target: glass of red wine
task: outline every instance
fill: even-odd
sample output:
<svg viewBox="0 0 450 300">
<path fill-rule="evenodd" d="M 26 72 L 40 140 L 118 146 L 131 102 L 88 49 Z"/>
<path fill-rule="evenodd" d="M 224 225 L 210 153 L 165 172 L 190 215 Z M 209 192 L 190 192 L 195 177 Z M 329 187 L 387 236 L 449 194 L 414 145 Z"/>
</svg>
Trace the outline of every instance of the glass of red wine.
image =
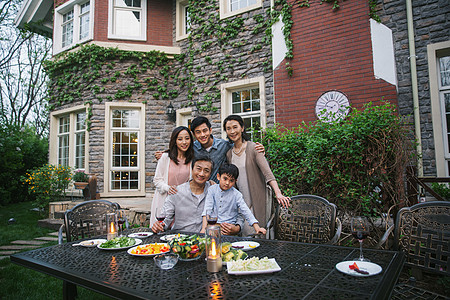
<svg viewBox="0 0 450 300">
<path fill-rule="evenodd" d="M 123 235 L 124 224 L 127 224 L 127 218 L 125 210 L 121 209 L 117 211 L 118 228 L 119 232 L 119 237 L 122 237 Z"/>
<path fill-rule="evenodd" d="M 208 225 L 215 225 L 217 223 L 218 217 L 217 213 L 214 208 L 207 211 L 206 217 Z"/>
<path fill-rule="evenodd" d="M 158 222 L 164 227 L 164 225 L 162 224 L 166 217 L 166 216 L 165 212 L 163 208 L 158 208 L 157 207 L 155 216 Z M 162 232 L 157 233 L 160 234 L 162 234 Z"/>
<path fill-rule="evenodd" d="M 360 254 L 359 258 L 354 259 L 360 261 L 371 261 L 363 257 L 362 244 L 364 239 L 368 236 L 370 232 L 370 228 L 369 227 L 370 225 L 368 220 L 366 217 L 362 217 L 358 216 L 359 217 L 353 217 L 351 221 L 351 232 L 354 238 L 358 240 L 360 244 Z"/>
</svg>

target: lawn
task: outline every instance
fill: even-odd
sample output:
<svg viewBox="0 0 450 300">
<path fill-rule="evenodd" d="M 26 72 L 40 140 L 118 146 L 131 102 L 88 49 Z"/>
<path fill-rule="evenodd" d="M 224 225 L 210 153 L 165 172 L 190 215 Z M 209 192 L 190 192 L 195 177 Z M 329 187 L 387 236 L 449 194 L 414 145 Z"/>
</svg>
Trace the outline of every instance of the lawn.
<svg viewBox="0 0 450 300">
<path fill-rule="evenodd" d="M 4 300 L 15 299 L 62 299 L 62 281 L 52 277 L 12 263 L 8 258 L 0 260 L 0 299 Z M 11 241 L 18 240 L 30 240 L 36 237 L 45 236 L 54 230 L 42 228 L 37 226 L 37 220 L 44 218 L 39 212 L 32 210 L 32 203 L 26 202 L 0 207 L 0 245 L 9 245 Z M 112 299 L 102 295 L 86 289 L 78 287 L 78 299 Z M 17 221 L 12 224 L 8 224 L 9 218 L 13 218 Z M 43 245 L 43 247 L 55 244 L 57 242 L 51 242 Z"/>
</svg>

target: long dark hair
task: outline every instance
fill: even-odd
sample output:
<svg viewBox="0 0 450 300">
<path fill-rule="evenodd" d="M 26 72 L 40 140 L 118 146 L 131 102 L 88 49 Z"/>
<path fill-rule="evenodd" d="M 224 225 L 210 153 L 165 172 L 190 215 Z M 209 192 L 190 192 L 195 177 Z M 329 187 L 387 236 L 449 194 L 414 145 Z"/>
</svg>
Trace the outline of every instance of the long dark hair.
<svg viewBox="0 0 450 300">
<path fill-rule="evenodd" d="M 172 132 L 169 144 L 169 150 L 167 150 L 169 158 L 173 161 L 178 165 L 178 148 L 176 143 L 179 133 L 183 131 L 184 129 L 189 134 L 191 141 L 191 142 L 185 154 L 186 158 L 185 160 L 185 164 L 189 163 L 193 160 L 194 156 L 193 142 L 193 138 L 192 134 L 188 128 L 184 126 L 180 126 L 175 128 Z"/>
<path fill-rule="evenodd" d="M 229 115 L 228 118 L 227 116 L 223 122 L 223 128 L 226 133 L 226 123 L 229 121 L 233 121 L 231 120 L 237 121 L 244 130 L 242 133 L 242 137 L 243 141 L 247 141 L 251 139 L 250 138 L 249 135 L 245 132 L 246 130 L 242 117 L 238 115 Z M 227 137 L 228 139 L 230 138 L 228 137 Z"/>
</svg>

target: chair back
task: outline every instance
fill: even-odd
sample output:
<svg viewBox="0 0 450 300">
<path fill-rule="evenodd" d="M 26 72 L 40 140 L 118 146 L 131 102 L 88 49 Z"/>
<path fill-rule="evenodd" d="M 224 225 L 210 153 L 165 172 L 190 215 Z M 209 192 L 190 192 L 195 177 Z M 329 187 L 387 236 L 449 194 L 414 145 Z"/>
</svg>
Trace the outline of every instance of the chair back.
<svg viewBox="0 0 450 300">
<path fill-rule="evenodd" d="M 120 208 L 119 204 L 104 200 L 93 200 L 89 201 L 85 201 L 66 211 L 64 220 L 67 243 L 69 242 L 81 239 L 88 238 L 104 234 L 107 232 L 106 225 L 106 214 L 114 212 Z"/>
<path fill-rule="evenodd" d="M 394 234 L 394 249 L 404 251 L 406 258 L 405 265 L 440 274 L 449 275 L 450 259 L 450 202 L 444 201 L 430 201 L 403 208 L 398 212 L 397 217 Z"/>
<path fill-rule="evenodd" d="M 336 206 L 324 198 L 314 195 L 299 195 L 291 197 L 291 206 L 288 208 L 284 208 L 278 205 L 277 208 L 275 224 L 275 239 L 309 243 L 330 243 L 335 233 L 336 225 L 336 215 L 337 211 Z"/>
</svg>

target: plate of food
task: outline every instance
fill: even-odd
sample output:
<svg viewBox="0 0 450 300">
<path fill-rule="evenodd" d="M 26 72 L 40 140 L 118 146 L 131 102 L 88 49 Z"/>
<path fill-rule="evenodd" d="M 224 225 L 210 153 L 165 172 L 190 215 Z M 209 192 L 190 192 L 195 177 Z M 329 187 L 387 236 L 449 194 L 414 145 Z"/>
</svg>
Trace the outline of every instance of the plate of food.
<svg viewBox="0 0 450 300">
<path fill-rule="evenodd" d="M 365 261 L 344 261 L 337 264 L 336 265 L 336 269 L 341 272 L 352 276 L 365 277 L 371 276 L 379 274 L 382 270 L 382 267 L 374 263 Z"/>
<path fill-rule="evenodd" d="M 98 247 L 96 246 L 107 241 L 106 239 L 92 239 L 94 240 L 90 240 L 82 241 L 78 243 L 72 244 L 72 246 L 76 246 L 91 247 Z"/>
<path fill-rule="evenodd" d="M 228 274 L 237 275 L 242 275 L 261 274 L 277 272 L 281 270 L 280 266 L 276 262 L 275 258 L 270 258 L 265 257 L 261 259 L 258 257 L 254 257 L 244 260 L 239 260 L 235 261 L 227 262 L 227 270 Z"/>
<path fill-rule="evenodd" d="M 166 243 L 154 243 L 152 244 L 139 245 L 127 250 L 127 253 L 134 256 L 146 257 L 147 256 L 153 256 L 170 252 L 170 248 L 168 244 Z"/>
<path fill-rule="evenodd" d="M 135 238 L 146 238 L 154 234 L 152 233 L 154 232 L 138 232 L 130 234 L 129 233 L 128 237 Z"/>
<path fill-rule="evenodd" d="M 204 244 L 205 239 L 196 234 L 190 236 L 184 235 L 180 237 L 176 237 L 170 240 L 169 243 L 170 247 L 174 253 L 178 254 L 180 260 L 184 261 L 188 261 L 195 260 L 199 259 L 205 250 L 205 242 Z"/>
<path fill-rule="evenodd" d="M 231 244 L 233 249 L 239 249 L 244 251 L 248 251 L 256 248 L 260 246 L 261 245 L 257 242 L 251 241 L 242 241 L 238 242 L 234 242 Z"/>
<path fill-rule="evenodd" d="M 225 242 L 221 244 L 222 254 L 222 261 L 225 266 L 227 262 L 235 261 L 240 259 L 243 260 L 247 258 L 248 254 L 242 250 L 233 248 L 231 243 L 227 242 Z"/>
<path fill-rule="evenodd" d="M 117 237 L 113 239 L 97 245 L 98 249 L 109 250 L 117 250 L 126 249 L 131 247 L 136 246 L 142 243 L 142 240 L 136 238 L 124 237 Z"/>
<path fill-rule="evenodd" d="M 185 237 L 188 235 L 177 233 L 179 234 L 173 234 L 165 235 L 160 238 L 160 240 L 167 242 L 168 242 L 175 238 L 180 238 Z"/>
</svg>

